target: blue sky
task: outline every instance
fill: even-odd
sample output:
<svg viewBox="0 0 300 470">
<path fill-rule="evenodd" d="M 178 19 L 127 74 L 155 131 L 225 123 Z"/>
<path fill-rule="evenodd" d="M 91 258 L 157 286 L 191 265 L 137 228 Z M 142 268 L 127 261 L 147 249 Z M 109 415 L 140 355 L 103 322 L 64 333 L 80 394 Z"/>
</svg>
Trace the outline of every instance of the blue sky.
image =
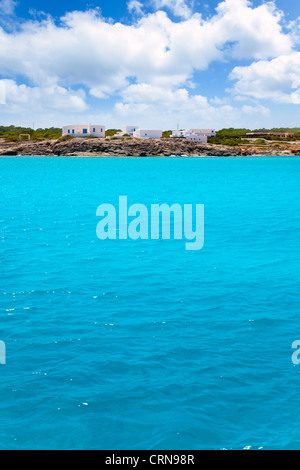
<svg viewBox="0 0 300 470">
<path fill-rule="evenodd" d="M 127 0 L 86 2 L 79 0 L 69 1 L 0 0 L 0 124 L 33 125 L 40 127 L 90 122 L 119 128 L 125 125 L 137 125 L 148 128 L 175 129 L 178 123 L 181 128 L 212 127 L 219 129 L 223 127 L 259 127 L 300 126 L 299 112 L 300 98 L 300 8 L 295 1 L 289 0 L 272 2 L 239 0 L 208 1 L 190 0 Z"/>
<path fill-rule="evenodd" d="M 118 0 L 108 0 L 92 1 L 88 2 L 84 0 L 67 0 L 63 1 L 54 0 L 50 2 L 47 0 L 31 1 L 33 0 L 23 0 L 18 2 L 15 9 L 17 16 L 26 19 L 31 18 L 30 10 L 43 11 L 50 14 L 55 17 L 59 17 L 65 14 L 66 11 L 85 10 L 98 7 L 102 9 L 103 16 L 112 18 L 117 21 L 126 21 L 131 22 L 132 16 L 128 9 L 128 1 Z M 205 1 L 195 0 L 193 3 L 193 11 L 200 12 L 205 16 L 213 14 L 216 7 L 220 2 L 217 0 L 209 0 Z M 284 10 L 286 14 L 294 18 L 300 15 L 299 6 L 295 0 L 277 0 L 276 5 L 278 8 Z M 147 12 L 152 12 L 157 10 L 152 2 L 141 2 Z M 259 6 L 262 2 L 259 0 L 255 0 L 251 3 L 255 6 Z M 172 17 L 172 11 L 169 11 Z"/>
</svg>

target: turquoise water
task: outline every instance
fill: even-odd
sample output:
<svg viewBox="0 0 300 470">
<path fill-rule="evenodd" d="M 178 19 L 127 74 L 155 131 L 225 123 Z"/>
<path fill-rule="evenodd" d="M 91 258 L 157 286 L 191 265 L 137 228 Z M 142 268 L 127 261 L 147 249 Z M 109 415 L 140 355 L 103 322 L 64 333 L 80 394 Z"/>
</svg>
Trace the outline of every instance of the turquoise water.
<svg viewBox="0 0 300 470">
<path fill-rule="evenodd" d="M 300 338 L 299 262 L 300 200 L 299 193 L 300 157 L 264 158 L 54 158 L 0 157 L 1 246 L 0 339 L 6 343 L 6 365 L 0 365 L 0 449 L 242 449 L 247 446 L 267 449 L 300 448 L 300 366 L 293 365 L 291 343 Z M 128 195 L 128 203 L 205 204 L 205 245 L 201 251 L 186 251 L 182 240 L 99 240 L 96 235 L 96 208 L 103 203 L 117 204 L 119 195 Z"/>
</svg>

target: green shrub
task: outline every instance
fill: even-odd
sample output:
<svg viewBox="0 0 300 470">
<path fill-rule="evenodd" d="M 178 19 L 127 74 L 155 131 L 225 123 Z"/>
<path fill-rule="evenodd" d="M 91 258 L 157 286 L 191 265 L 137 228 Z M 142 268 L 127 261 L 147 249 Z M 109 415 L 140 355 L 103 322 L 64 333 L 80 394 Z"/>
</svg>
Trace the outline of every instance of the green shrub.
<svg viewBox="0 0 300 470">
<path fill-rule="evenodd" d="M 115 135 L 117 132 L 121 132 L 121 130 L 119 129 L 107 129 L 105 132 L 105 136 L 107 137 L 111 137 Z"/>
<path fill-rule="evenodd" d="M 75 137 L 70 135 L 66 135 L 64 136 L 59 138 L 60 141 L 66 141 L 74 139 Z"/>
<path fill-rule="evenodd" d="M 12 125 L 10 126 L 0 126 L 0 138 L 4 138 L 10 141 L 17 141 L 20 134 L 29 134 L 32 140 L 56 139 L 61 137 L 62 133 L 61 128 L 50 128 L 42 129 L 40 128 L 36 130 L 29 128 L 21 127 L 17 127 Z"/>
<path fill-rule="evenodd" d="M 170 137 L 172 134 L 172 130 L 166 130 L 168 131 L 163 131 L 162 134 L 162 138 L 170 138 Z"/>
</svg>

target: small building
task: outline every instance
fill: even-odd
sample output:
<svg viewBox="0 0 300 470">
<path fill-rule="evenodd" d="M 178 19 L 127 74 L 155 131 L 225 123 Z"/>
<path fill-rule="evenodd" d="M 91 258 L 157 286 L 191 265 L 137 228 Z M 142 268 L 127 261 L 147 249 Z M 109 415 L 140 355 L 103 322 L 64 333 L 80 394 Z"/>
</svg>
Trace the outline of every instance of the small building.
<svg viewBox="0 0 300 470">
<path fill-rule="evenodd" d="M 95 125 L 89 124 L 87 125 L 76 125 L 64 126 L 62 129 L 62 136 L 71 135 L 69 136 L 78 137 L 84 137 L 91 136 L 101 138 L 105 138 L 105 126 L 101 125 Z"/>
<path fill-rule="evenodd" d="M 197 135 L 202 135 L 208 137 L 215 137 L 216 135 L 216 133 L 214 129 L 190 129 L 189 132 L 190 132 Z"/>
<path fill-rule="evenodd" d="M 187 140 L 196 141 L 200 142 L 207 143 L 207 138 L 210 137 L 215 137 L 216 135 L 215 130 L 213 129 L 191 129 L 187 130 L 181 130 L 173 131 L 171 137 L 176 138 L 186 138 Z"/>
<path fill-rule="evenodd" d="M 138 129 L 133 133 L 133 137 L 140 139 L 158 139 L 162 137 L 162 130 L 146 130 Z"/>
<path fill-rule="evenodd" d="M 184 138 L 186 134 L 186 131 L 184 130 L 178 130 L 176 131 L 172 131 L 172 133 L 171 137 L 178 138 Z"/>
<path fill-rule="evenodd" d="M 250 138 L 267 137 L 268 135 L 268 133 L 266 132 L 249 132 L 251 133 L 246 133 L 246 138 Z"/>
<path fill-rule="evenodd" d="M 268 137 L 288 138 L 294 138 L 294 133 L 278 132 L 277 133 L 273 132 L 249 132 L 251 133 L 246 133 L 246 138 Z"/>
<path fill-rule="evenodd" d="M 272 133 L 272 132 L 267 134 L 271 137 L 288 138 L 294 138 L 294 133 L 288 133 L 284 132 Z"/>
<path fill-rule="evenodd" d="M 205 143 L 207 143 L 207 137 L 206 135 L 198 134 L 190 132 L 191 133 L 187 132 L 185 138 L 190 141 L 195 141 Z"/>
<path fill-rule="evenodd" d="M 122 128 L 122 133 L 124 134 L 128 134 L 130 135 L 137 131 L 139 128 L 139 126 L 126 126 Z"/>
</svg>

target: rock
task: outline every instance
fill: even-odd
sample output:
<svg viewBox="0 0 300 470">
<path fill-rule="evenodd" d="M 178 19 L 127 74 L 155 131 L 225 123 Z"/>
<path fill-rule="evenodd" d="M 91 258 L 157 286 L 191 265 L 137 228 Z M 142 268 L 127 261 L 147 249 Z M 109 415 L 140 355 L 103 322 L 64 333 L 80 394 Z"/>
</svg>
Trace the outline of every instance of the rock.
<svg viewBox="0 0 300 470">
<path fill-rule="evenodd" d="M 0 156 L 14 156 L 18 155 L 18 154 L 17 150 L 13 149 L 9 150 L 7 150 L 0 153 Z"/>
<path fill-rule="evenodd" d="M 36 155 L 53 156 L 114 156 L 137 157 L 158 156 L 162 157 L 179 156 L 221 156 L 219 157 L 232 156 L 267 155 L 300 155 L 300 144 L 287 145 L 279 147 L 268 145 L 261 147 L 255 147 L 255 145 L 230 147 L 221 145 L 209 144 L 198 142 L 193 142 L 182 139 L 165 139 L 153 140 L 149 139 L 145 140 L 130 139 L 126 140 L 113 140 L 76 138 L 67 141 L 53 140 L 38 142 L 32 141 L 28 142 L 22 142 L 22 145 L 11 144 L 0 142 L 0 155 L 24 155 L 32 156 Z"/>
</svg>

